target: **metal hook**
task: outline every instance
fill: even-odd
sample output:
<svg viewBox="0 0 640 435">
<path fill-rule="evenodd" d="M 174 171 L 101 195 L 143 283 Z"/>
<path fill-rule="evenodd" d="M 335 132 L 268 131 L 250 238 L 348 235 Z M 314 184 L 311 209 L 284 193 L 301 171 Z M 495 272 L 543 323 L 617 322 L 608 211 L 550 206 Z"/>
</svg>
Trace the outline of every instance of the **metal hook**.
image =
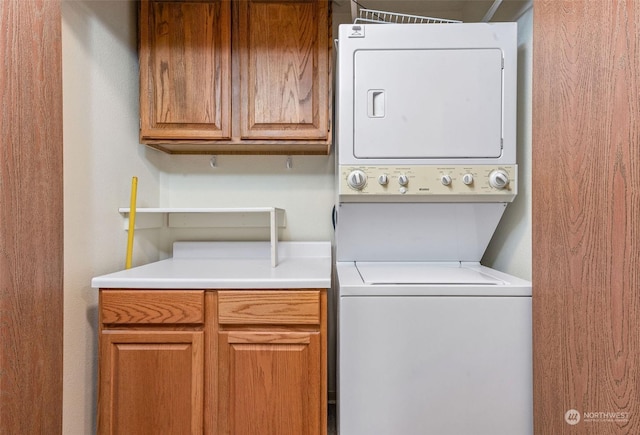
<svg viewBox="0 0 640 435">
<path fill-rule="evenodd" d="M 288 169 L 292 169 L 293 165 L 292 158 L 291 156 L 287 156 L 286 163 L 286 168 Z"/>
<path fill-rule="evenodd" d="M 211 157 L 210 162 L 210 166 L 215 169 L 217 166 L 217 155 L 216 157 L 215 155 Z"/>
</svg>

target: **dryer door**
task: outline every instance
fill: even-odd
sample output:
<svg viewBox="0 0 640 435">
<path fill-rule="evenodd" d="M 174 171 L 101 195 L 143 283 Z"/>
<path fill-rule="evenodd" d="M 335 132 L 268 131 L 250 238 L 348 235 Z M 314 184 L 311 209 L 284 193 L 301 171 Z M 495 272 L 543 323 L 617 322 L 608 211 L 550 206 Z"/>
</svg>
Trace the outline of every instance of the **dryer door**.
<svg viewBox="0 0 640 435">
<path fill-rule="evenodd" d="M 503 94 L 503 57 L 500 48 L 484 49 L 421 49 L 399 50 L 357 50 L 354 57 L 354 153 L 356 158 L 427 158 L 499 158 L 502 150 Z"/>
</svg>

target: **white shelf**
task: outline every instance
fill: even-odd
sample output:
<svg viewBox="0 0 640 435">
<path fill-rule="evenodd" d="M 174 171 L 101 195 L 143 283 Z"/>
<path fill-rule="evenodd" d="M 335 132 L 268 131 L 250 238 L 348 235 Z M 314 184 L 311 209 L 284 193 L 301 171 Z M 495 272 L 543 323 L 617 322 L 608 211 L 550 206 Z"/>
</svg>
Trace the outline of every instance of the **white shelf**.
<svg viewBox="0 0 640 435">
<path fill-rule="evenodd" d="M 271 265 L 276 268 L 278 257 L 277 249 L 278 241 L 278 228 L 286 227 L 285 210 L 273 207 L 248 207 L 246 208 L 136 208 L 136 229 L 143 229 L 169 227 L 176 228 L 270 228 L 271 254 Z M 124 216 L 124 229 L 128 231 L 129 223 L 130 208 L 119 208 L 119 212 Z"/>
</svg>

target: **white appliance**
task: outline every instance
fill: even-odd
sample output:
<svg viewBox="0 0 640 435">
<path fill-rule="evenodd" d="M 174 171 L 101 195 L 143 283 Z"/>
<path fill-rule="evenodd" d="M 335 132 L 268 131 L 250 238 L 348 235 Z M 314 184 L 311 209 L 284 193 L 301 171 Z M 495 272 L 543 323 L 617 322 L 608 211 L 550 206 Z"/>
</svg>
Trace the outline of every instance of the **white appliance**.
<svg viewBox="0 0 640 435">
<path fill-rule="evenodd" d="M 517 23 L 452 24 L 356 24 L 339 26 L 336 116 L 338 193 L 336 231 L 336 248 L 338 291 L 338 432 L 342 435 L 499 435 L 532 434 L 532 374 L 531 283 L 480 265 L 480 260 L 507 206 L 518 194 L 515 138 L 516 112 Z"/>
</svg>

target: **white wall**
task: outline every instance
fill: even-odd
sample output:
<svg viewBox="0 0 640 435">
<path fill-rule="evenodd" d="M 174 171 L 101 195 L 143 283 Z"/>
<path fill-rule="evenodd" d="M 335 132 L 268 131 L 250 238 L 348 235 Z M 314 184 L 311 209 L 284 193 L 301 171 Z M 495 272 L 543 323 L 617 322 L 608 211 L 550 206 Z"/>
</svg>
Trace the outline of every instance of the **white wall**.
<svg viewBox="0 0 640 435">
<path fill-rule="evenodd" d="M 286 163 L 287 156 L 229 156 L 221 155 L 216 157 L 217 165 L 214 169 L 210 165 L 210 156 L 172 156 L 162 164 L 160 205 L 168 207 L 255 207 L 272 206 L 286 209 L 286 227 L 280 230 L 280 239 L 285 240 L 331 240 L 333 232 L 331 214 L 335 198 L 334 189 L 334 156 L 292 156 L 292 168 L 287 170 Z M 211 229 L 203 230 L 179 230 L 171 229 L 168 242 L 177 239 L 199 239 L 212 238 L 218 240 L 269 239 L 268 229 L 254 230 Z"/>
<path fill-rule="evenodd" d="M 138 103 L 135 4 L 131 2 L 83 1 L 63 1 L 62 8 L 64 143 L 64 256 L 64 356 L 63 433 L 67 435 L 82 435 L 95 433 L 97 346 L 97 291 L 89 286 L 91 277 L 124 268 L 126 234 L 117 208 L 128 204 L 132 176 L 139 176 L 138 196 L 142 205 L 157 205 L 160 187 L 160 173 L 156 166 L 162 156 L 138 144 Z M 140 239 L 134 248 L 136 265 L 158 259 L 155 245 Z"/>
<path fill-rule="evenodd" d="M 517 157 L 519 182 L 518 195 L 512 204 L 508 206 L 496 232 L 483 258 L 483 264 L 522 278 L 530 280 L 532 255 L 531 243 L 531 158 L 531 102 L 533 31 L 533 10 L 530 6 L 517 18 L 518 26 L 518 89 L 517 140 Z"/>
<path fill-rule="evenodd" d="M 94 0 L 75 1 L 63 0 L 62 36 L 63 54 L 65 225 L 64 407 L 63 430 L 64 435 L 95 434 L 97 386 L 97 291 L 90 287 L 90 277 L 123 269 L 127 236 L 117 207 L 128 206 L 131 177 L 138 176 L 138 206 L 213 207 L 249 206 L 276 206 L 286 209 L 287 227 L 280 232 L 284 240 L 332 240 L 331 210 L 334 202 L 334 156 L 293 156 L 293 169 L 286 169 L 286 156 L 218 156 L 216 169 L 210 168 L 208 156 L 169 156 L 138 144 L 138 72 L 136 46 L 136 3 L 131 0 L 98 1 Z M 520 85 L 519 141 L 521 189 L 518 199 L 509 208 L 485 258 L 499 269 L 527 278 L 530 274 L 530 120 L 530 85 L 531 17 L 521 17 L 520 68 L 524 75 Z M 134 265 L 143 264 L 170 255 L 170 244 L 175 239 L 234 238 L 268 237 L 263 230 L 244 232 L 195 229 L 163 231 L 151 230 L 137 231 L 134 249 Z M 334 25 L 342 20 L 334 16 Z"/>
</svg>

